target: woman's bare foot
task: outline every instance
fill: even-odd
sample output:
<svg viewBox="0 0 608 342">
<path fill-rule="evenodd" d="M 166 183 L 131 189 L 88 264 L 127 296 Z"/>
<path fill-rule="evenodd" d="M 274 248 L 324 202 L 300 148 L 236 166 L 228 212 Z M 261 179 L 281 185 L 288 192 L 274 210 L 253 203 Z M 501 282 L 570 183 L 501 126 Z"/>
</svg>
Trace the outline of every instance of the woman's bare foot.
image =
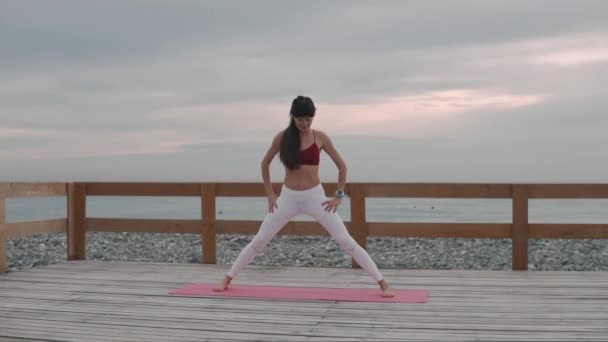
<svg viewBox="0 0 608 342">
<path fill-rule="evenodd" d="M 220 284 L 212 289 L 213 291 L 217 292 L 221 292 L 225 291 L 228 287 L 232 279 L 230 276 L 226 276 Z"/>
<path fill-rule="evenodd" d="M 382 290 L 382 297 L 391 298 L 389 297 L 394 297 L 394 293 L 389 284 L 383 279 L 382 280 L 378 282 Z"/>
</svg>

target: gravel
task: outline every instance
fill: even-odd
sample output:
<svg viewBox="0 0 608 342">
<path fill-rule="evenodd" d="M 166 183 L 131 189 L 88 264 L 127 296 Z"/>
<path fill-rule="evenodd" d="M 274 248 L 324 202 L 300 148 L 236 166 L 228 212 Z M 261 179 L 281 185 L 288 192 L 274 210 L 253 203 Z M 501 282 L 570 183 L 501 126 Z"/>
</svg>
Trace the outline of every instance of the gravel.
<svg viewBox="0 0 608 342">
<path fill-rule="evenodd" d="M 381 269 L 458 269 L 481 270 L 511 270 L 511 241 L 507 239 L 446 239 L 392 238 L 368 238 L 367 250 Z M 92 232 L 87 234 L 87 260 L 147 261 L 152 262 L 201 263 L 201 250 L 200 235 L 189 234 L 117 233 Z M 608 240 L 529 240 L 529 270 L 574 271 L 608 271 Z M 270 243 L 254 260 L 251 264 L 268 265 L 323 267 L 351 267 L 351 260 L 330 237 L 304 236 L 277 236 Z M 61 233 L 25 237 L 6 241 L 9 272 L 49 264 L 66 262 L 66 235 Z M 219 235 L 217 239 L 217 263 L 229 265 L 234 261 L 242 248 L 251 240 L 252 236 L 234 235 Z"/>
</svg>

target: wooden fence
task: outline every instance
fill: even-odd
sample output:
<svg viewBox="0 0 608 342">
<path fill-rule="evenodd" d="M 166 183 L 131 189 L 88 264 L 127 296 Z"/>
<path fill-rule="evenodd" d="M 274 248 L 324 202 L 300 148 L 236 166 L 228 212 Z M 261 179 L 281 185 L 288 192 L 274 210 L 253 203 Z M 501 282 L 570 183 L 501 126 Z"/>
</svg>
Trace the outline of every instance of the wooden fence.
<svg viewBox="0 0 608 342">
<path fill-rule="evenodd" d="M 67 260 L 86 260 L 86 231 L 121 232 L 187 233 L 201 234 L 202 262 L 208 264 L 216 264 L 216 234 L 256 234 L 261 220 L 217 220 L 216 215 L 216 197 L 261 197 L 266 195 L 262 183 L 118 183 L 81 182 L 77 183 L 0 183 L 0 273 L 7 270 L 6 240 L 32 235 L 58 232 L 67 233 Z M 351 204 L 351 220 L 345 223 L 354 239 L 365 248 L 367 237 L 471 238 L 508 238 L 512 240 L 512 270 L 528 270 L 528 239 L 608 239 L 608 224 L 560 224 L 554 223 L 532 224 L 528 222 L 529 199 L 608 199 L 608 184 L 465 184 L 349 183 L 346 188 Z M 512 223 L 456 223 L 368 222 L 366 218 L 366 198 L 441 198 L 512 199 Z M 148 219 L 92 218 L 86 216 L 86 196 L 193 196 L 201 198 L 201 220 L 172 219 Z M 36 196 L 67 196 L 67 218 L 11 223 L 6 222 L 5 201 L 11 197 L 31 197 Z M 326 231 L 315 221 L 290 221 L 279 234 L 286 235 L 327 235 Z M 329 195 L 336 190 L 336 183 L 323 184 Z M 279 193 L 281 185 L 275 182 L 272 187 Z"/>
</svg>

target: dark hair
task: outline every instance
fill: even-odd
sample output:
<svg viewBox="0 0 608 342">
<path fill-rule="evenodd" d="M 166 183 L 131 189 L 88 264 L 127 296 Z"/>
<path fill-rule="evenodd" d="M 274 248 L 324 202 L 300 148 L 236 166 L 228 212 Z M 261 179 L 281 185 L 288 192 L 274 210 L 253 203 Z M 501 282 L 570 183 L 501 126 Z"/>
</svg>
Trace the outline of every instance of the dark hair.
<svg viewBox="0 0 608 342">
<path fill-rule="evenodd" d="M 314 117 L 316 109 L 312 100 L 308 97 L 303 96 L 299 96 L 293 100 L 290 112 L 290 122 L 288 127 L 284 130 L 280 147 L 280 160 L 287 168 L 293 170 L 298 169 L 300 165 L 299 156 L 301 145 L 301 138 L 299 130 L 296 125 L 295 121 L 292 117 Z"/>
</svg>

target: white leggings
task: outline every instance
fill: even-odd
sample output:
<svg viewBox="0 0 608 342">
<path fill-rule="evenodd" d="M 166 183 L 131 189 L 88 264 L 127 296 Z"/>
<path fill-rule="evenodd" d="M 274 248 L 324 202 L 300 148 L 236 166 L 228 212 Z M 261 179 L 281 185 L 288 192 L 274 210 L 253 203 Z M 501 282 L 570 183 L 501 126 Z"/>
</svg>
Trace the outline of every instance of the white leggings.
<svg viewBox="0 0 608 342">
<path fill-rule="evenodd" d="M 325 228 L 345 252 L 349 255 L 377 282 L 383 278 L 377 267 L 369 255 L 349 234 L 339 214 L 325 211 L 322 203 L 328 199 L 321 184 L 308 190 L 296 191 L 283 186 L 274 212 L 267 214 L 258 232 L 247 246 L 241 251 L 227 275 L 233 278 L 254 259 L 280 230 L 296 215 L 305 214 L 313 217 Z"/>
</svg>

